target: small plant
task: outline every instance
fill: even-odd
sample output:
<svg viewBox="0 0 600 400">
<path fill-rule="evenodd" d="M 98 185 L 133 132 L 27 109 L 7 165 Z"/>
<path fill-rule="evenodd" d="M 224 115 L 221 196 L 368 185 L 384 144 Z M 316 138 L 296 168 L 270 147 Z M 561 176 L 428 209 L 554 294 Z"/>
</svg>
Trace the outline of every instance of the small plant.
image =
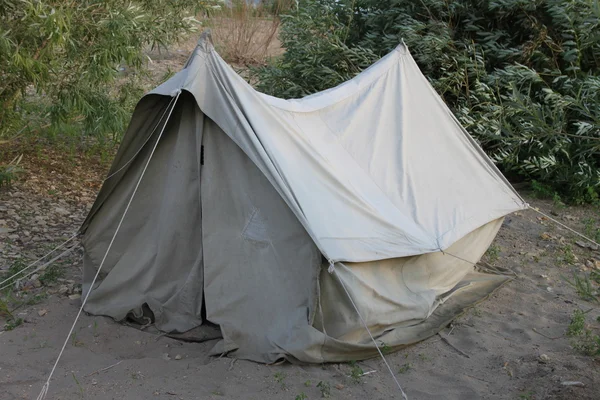
<svg viewBox="0 0 600 400">
<path fill-rule="evenodd" d="M 566 207 L 565 203 L 562 200 L 560 196 L 556 193 L 555 192 L 552 198 L 555 209 L 560 210 Z"/>
<path fill-rule="evenodd" d="M 38 293 L 36 294 L 30 295 L 25 301 L 25 305 L 31 306 L 32 305 L 38 304 L 47 298 L 47 293 Z"/>
<path fill-rule="evenodd" d="M 308 396 L 303 392 L 299 394 L 295 397 L 295 400 L 304 400 L 308 399 Z"/>
<path fill-rule="evenodd" d="M 17 274 L 23 270 L 27 265 L 22 259 L 18 259 L 13 262 L 13 263 L 9 268 L 7 272 L 7 276 L 11 277 Z M 4 283 L 3 286 L 4 286 L 8 285 L 6 290 L 10 290 L 10 286 L 21 278 L 21 275 L 18 275 L 8 282 Z"/>
<path fill-rule="evenodd" d="M 586 355 L 593 356 L 600 355 L 600 336 L 594 334 L 591 330 L 587 328 L 585 318 L 586 313 L 581 310 L 575 310 L 571 318 L 571 321 L 567 330 L 567 336 L 571 337 L 571 344 L 574 349 Z"/>
<path fill-rule="evenodd" d="M 304 386 L 309 387 L 311 386 L 311 382 L 312 381 L 308 380 L 304 382 Z"/>
<path fill-rule="evenodd" d="M 360 379 L 364 372 L 363 371 L 360 367 L 355 361 L 351 361 L 350 364 L 351 367 L 350 376 L 354 383 L 360 383 L 362 379 Z"/>
<path fill-rule="evenodd" d="M 598 294 L 597 290 L 593 286 L 591 276 L 591 274 L 589 275 L 584 274 L 581 276 L 574 272 L 572 281 L 564 277 L 563 278 L 568 284 L 574 287 L 578 295 L 583 299 L 589 301 L 593 301 L 598 302 Z M 594 279 L 597 277 L 594 275 Z"/>
<path fill-rule="evenodd" d="M 499 246 L 494 244 L 493 244 L 487 249 L 486 254 L 490 263 L 493 263 L 499 259 L 500 251 L 501 250 Z"/>
<path fill-rule="evenodd" d="M 383 341 L 380 347 L 380 351 L 385 355 L 389 354 L 392 350 L 392 348 L 385 343 Z"/>
<path fill-rule="evenodd" d="M 284 387 L 286 386 L 284 381 L 286 377 L 286 374 L 282 372 L 278 372 L 274 374 L 274 378 L 276 382 L 280 384 L 282 388 L 286 388 Z"/>
<path fill-rule="evenodd" d="M 422 361 L 428 361 L 429 359 L 430 358 L 423 353 L 419 353 L 418 356 Z M 481 313 L 478 314 L 481 315 Z"/>
<path fill-rule="evenodd" d="M 317 384 L 317 388 L 320 390 L 322 398 L 330 398 L 331 396 L 331 388 L 329 383 L 327 382 L 321 381 Z"/>
<path fill-rule="evenodd" d="M 85 394 L 84 390 L 82 386 L 76 377 L 74 373 L 72 373 L 72 376 L 76 384 L 79 389 L 79 394 L 82 399 L 85 398 Z"/>
<path fill-rule="evenodd" d="M 23 171 L 19 164 L 21 161 L 23 156 L 21 155 L 12 160 L 9 164 L 5 165 L 0 165 L 0 188 L 4 186 L 9 186 L 12 182 L 16 180 Z"/>
<path fill-rule="evenodd" d="M 548 199 L 553 197 L 556 193 L 550 186 L 546 185 L 535 180 L 534 179 L 531 183 L 531 187 L 533 194 L 534 197 L 542 199 Z"/>
<path fill-rule="evenodd" d="M 47 268 L 44 272 L 39 278 L 41 282 L 45 285 L 52 283 L 54 283 L 60 278 L 64 275 L 64 272 L 57 263 Z"/>
<path fill-rule="evenodd" d="M 533 392 L 529 391 L 524 393 L 523 393 L 519 395 L 520 400 L 521 399 L 528 400 L 533 400 Z"/>
<path fill-rule="evenodd" d="M 600 284 L 600 271 L 594 270 L 593 269 L 590 273 L 590 277 L 589 278 L 593 281 L 598 284 Z"/>
<path fill-rule="evenodd" d="M 567 244 L 567 245 L 562 246 L 560 249 L 561 255 L 557 258 L 565 264 L 570 264 L 568 265 L 574 264 L 577 260 L 577 258 L 574 253 L 573 250 L 572 246 Z"/>
<path fill-rule="evenodd" d="M 582 334 L 585 328 L 585 313 L 581 310 L 575 310 L 572 316 L 571 315 L 571 320 L 567 330 L 567 336 L 578 336 Z"/>
<path fill-rule="evenodd" d="M 84 346 L 84 344 L 83 342 L 78 340 L 77 337 L 76 332 L 73 332 L 71 335 L 72 345 L 75 347 L 80 347 Z"/>
<path fill-rule="evenodd" d="M 406 363 L 399 367 L 398 373 L 403 374 L 409 371 L 412 367 L 412 366 L 410 363 Z"/>
<path fill-rule="evenodd" d="M 5 323 L 4 328 L 5 331 L 9 331 L 13 330 L 17 327 L 23 324 L 23 322 L 24 322 L 22 318 L 11 318 Z"/>
</svg>

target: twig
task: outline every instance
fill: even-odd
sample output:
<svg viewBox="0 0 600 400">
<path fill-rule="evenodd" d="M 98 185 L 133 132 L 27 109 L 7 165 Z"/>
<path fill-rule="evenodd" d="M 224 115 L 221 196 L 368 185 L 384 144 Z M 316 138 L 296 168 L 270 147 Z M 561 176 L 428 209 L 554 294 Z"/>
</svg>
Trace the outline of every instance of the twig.
<svg viewBox="0 0 600 400">
<path fill-rule="evenodd" d="M 237 360 L 236 358 L 233 358 L 230 363 L 229 368 L 228 366 L 228 371 L 231 371 L 233 369 L 234 365 Z"/>
<path fill-rule="evenodd" d="M 370 371 L 365 372 L 361 374 L 359 375 L 362 376 L 363 376 L 371 374 L 377 372 L 376 370 L 372 370 Z"/>
<path fill-rule="evenodd" d="M 84 376 L 87 377 L 88 377 L 101 372 L 105 371 L 114 367 L 122 363 L 122 360 L 114 364 L 96 371 L 93 372 L 87 375 Z"/>
<path fill-rule="evenodd" d="M 458 352 L 458 353 L 467 358 L 470 358 L 470 356 L 466 353 L 455 346 L 451 343 L 449 341 L 446 337 L 442 336 L 442 334 L 438 332 L 438 334 L 442 340 L 444 342 Z"/>
<path fill-rule="evenodd" d="M 563 335 L 561 335 L 557 337 L 552 337 L 540 332 L 535 329 L 537 328 L 532 328 L 533 331 L 538 334 L 549 339 L 554 340 L 559 339 L 563 337 Z"/>
<path fill-rule="evenodd" d="M 474 379 L 488 383 L 492 383 L 493 382 L 480 378 L 467 374 L 465 374 L 465 375 Z"/>
</svg>

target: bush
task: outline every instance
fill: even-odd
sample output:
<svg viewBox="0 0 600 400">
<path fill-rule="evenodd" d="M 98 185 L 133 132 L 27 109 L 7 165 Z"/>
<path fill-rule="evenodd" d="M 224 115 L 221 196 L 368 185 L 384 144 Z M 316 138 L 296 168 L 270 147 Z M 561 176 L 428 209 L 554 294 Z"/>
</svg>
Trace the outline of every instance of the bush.
<svg viewBox="0 0 600 400">
<path fill-rule="evenodd" d="M 90 0 L 71 1 L 63 0 L 3 0 L 0 4 L 0 118 L 3 122 L 0 128 L 0 138 L 7 137 L 24 128 L 33 121 L 42 127 L 51 123 L 54 130 L 61 130 L 61 125 L 81 124 L 78 134 L 82 136 L 112 137 L 122 132 L 132 106 L 141 94 L 140 80 L 147 58 L 143 51 L 149 46 L 164 46 L 178 39 L 182 34 L 197 29 L 198 22 L 194 17 L 198 12 L 210 10 L 213 0 L 158 0 L 108 1 Z M 123 73 L 124 67 L 135 69 L 135 73 Z"/>
<path fill-rule="evenodd" d="M 334 86 L 356 74 L 375 59 L 387 53 L 404 40 L 421 69 L 464 126 L 506 173 L 545 184 L 579 202 L 595 200 L 600 187 L 600 162 L 598 156 L 600 145 L 600 3 L 596 0 L 457 0 L 450 2 L 439 0 L 357 0 L 353 1 L 312 0 L 300 2 L 300 8 L 284 18 L 281 39 L 287 51 L 282 60 L 257 72 L 261 90 L 282 97 L 298 97 Z"/>
</svg>

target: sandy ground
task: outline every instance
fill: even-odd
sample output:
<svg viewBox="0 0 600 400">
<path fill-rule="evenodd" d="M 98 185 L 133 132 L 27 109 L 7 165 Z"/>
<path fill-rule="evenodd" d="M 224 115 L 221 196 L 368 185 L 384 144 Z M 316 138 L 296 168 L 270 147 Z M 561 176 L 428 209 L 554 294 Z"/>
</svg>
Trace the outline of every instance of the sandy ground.
<svg viewBox="0 0 600 400">
<path fill-rule="evenodd" d="M 594 256 L 592 250 L 573 247 L 579 259 L 572 266 L 561 261 L 563 242 L 569 243 L 572 237 L 542 220 L 530 210 L 508 218 L 494 244 L 499 256 L 488 262 L 514 270 L 517 277 L 457 320 L 442 333 L 462 354 L 436 336 L 387 357 L 410 399 L 599 399 L 600 365 L 594 358 L 580 354 L 572 348 L 565 334 L 572 312 L 578 308 L 588 310 L 596 305 L 581 300 L 561 276 L 581 267 L 578 262 Z M 380 358 L 356 363 L 364 372 L 375 371 L 356 380 L 351 377 L 352 366 L 348 364 L 267 366 L 247 361 L 207 357 L 208 351 L 214 343 L 185 343 L 116 323 L 106 318 L 83 315 L 55 373 L 48 399 L 137 399 L 160 398 L 191 399 L 322 399 L 322 391 L 316 384 L 323 382 L 330 387 L 331 399 L 381 399 L 398 398 L 398 391 Z M 0 398 L 5 399 L 34 399 L 52 366 L 77 311 L 80 300 L 52 294 L 39 304 L 19 309 L 18 316 L 26 322 L 12 330 L 0 333 Z M 590 210 L 567 209 L 564 214 L 576 225 Z M 80 265 L 76 261 L 65 266 L 66 278 L 78 276 Z M 597 308 L 588 313 L 588 321 L 595 320 L 600 313 Z M 562 386 L 564 381 L 579 381 L 585 386 Z M 0 200 L 6 199 L 7 193 L 2 192 Z M 73 229 L 78 221 L 72 221 Z"/>
<path fill-rule="evenodd" d="M 565 334 L 574 309 L 591 310 L 587 315 L 589 329 L 600 335 L 598 304 L 582 300 L 563 278 L 573 272 L 586 273 L 600 257 L 599 252 L 573 244 L 578 239 L 531 211 L 525 211 L 508 217 L 487 258 L 488 263 L 513 270 L 517 277 L 443 330 L 451 346 L 436 336 L 386 357 L 410 399 L 600 399 L 600 361 L 575 351 Z M 381 399 L 400 398 L 399 392 L 380 358 L 358 362 L 358 367 L 368 374 L 354 380 L 351 373 L 358 369 L 348 364 L 268 366 L 241 360 L 208 357 L 207 352 L 215 343 L 185 343 L 116 323 L 106 318 L 83 315 L 66 348 L 51 385 L 47 399 L 318 399 L 329 393 L 332 399 Z M 105 166 L 89 166 L 85 159 L 63 161 L 57 153 L 42 162 L 34 157 L 23 158 L 28 179 L 0 192 L 0 273 L 21 258 L 33 260 L 74 232 L 85 216 L 102 179 Z M 0 400 L 35 398 L 52 367 L 78 309 L 77 291 L 76 284 L 61 294 L 58 289 L 70 282 L 55 280 L 36 288 L 35 282 L 27 282 L 12 293 L 14 304 L 41 294 L 38 299 L 13 311 L 13 317 L 22 319 L 23 323 L 11 330 L 0 332 Z M 599 211 L 592 208 L 560 208 L 547 201 L 531 200 L 547 213 L 553 209 L 557 219 L 581 230 L 600 227 Z M 186 60 L 195 40 L 183 44 L 166 55 L 153 55 L 157 77 L 169 69 L 175 70 Z M 81 266 L 81 252 L 76 251 L 58 264 L 61 279 L 79 280 Z M 0 330 L 10 318 L 0 310 Z M 566 381 L 580 381 L 580 386 L 563 386 Z"/>
</svg>

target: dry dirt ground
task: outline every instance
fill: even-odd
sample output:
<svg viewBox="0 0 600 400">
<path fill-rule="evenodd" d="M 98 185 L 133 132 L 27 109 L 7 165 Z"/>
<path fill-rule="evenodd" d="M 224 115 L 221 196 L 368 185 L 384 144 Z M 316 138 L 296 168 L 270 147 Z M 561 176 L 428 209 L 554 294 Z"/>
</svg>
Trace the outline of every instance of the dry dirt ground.
<svg viewBox="0 0 600 400">
<path fill-rule="evenodd" d="M 586 311 L 587 327 L 592 334 L 600 335 L 599 303 L 583 300 L 566 280 L 575 272 L 582 276 L 597 268 L 600 252 L 576 244 L 580 239 L 530 210 L 509 216 L 485 259 L 490 265 L 511 269 L 516 278 L 459 318 L 442 332 L 448 343 L 435 336 L 386 357 L 410 399 L 600 399 L 600 361 L 575 349 L 577 342 L 566 335 L 573 311 L 580 309 Z M 82 315 L 56 371 L 47 399 L 319 399 L 328 395 L 333 399 L 378 399 L 401 398 L 381 359 L 361 361 L 355 364 L 299 365 L 286 364 L 271 366 L 226 358 L 209 358 L 207 353 L 214 343 L 186 343 L 134 329 L 105 318 Z M 0 189 L 0 281 L 9 274 L 7 269 L 25 265 L 70 237 L 85 217 L 108 166 L 94 159 L 47 152 L 25 155 L 21 165 L 27 170 L 22 179 L 10 187 Z M 2 293 L 0 307 L 0 400 L 36 398 L 58 354 L 80 304 L 78 284 L 81 270 L 81 251 L 77 249 L 56 264 Z M 594 207 L 564 208 L 550 202 L 530 198 L 531 203 L 566 224 L 594 236 L 600 225 L 600 212 Z M 186 60 L 188 48 L 182 47 L 156 63 L 176 67 Z M 598 286 L 592 282 L 592 291 L 597 298 Z"/>
</svg>

